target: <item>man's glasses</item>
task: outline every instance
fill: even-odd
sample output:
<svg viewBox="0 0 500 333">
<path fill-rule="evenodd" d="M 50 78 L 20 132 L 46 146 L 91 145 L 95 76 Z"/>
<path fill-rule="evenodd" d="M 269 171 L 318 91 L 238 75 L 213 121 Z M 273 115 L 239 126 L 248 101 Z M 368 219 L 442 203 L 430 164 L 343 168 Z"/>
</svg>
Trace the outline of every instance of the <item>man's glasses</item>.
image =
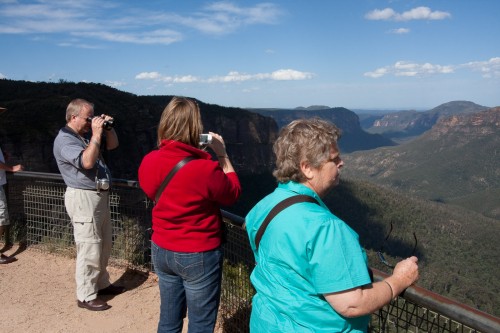
<svg viewBox="0 0 500 333">
<path fill-rule="evenodd" d="M 380 249 L 377 253 L 377 255 L 379 259 L 382 263 L 388 267 L 392 268 L 396 267 L 395 266 L 389 263 L 385 258 L 383 253 L 384 251 L 384 246 L 387 242 L 393 229 L 393 225 L 391 222 L 389 232 L 385 238 L 383 243 Z M 417 245 L 417 238 L 415 232 L 413 232 L 414 244 L 413 249 L 410 255 L 410 257 L 414 255 Z"/>
</svg>

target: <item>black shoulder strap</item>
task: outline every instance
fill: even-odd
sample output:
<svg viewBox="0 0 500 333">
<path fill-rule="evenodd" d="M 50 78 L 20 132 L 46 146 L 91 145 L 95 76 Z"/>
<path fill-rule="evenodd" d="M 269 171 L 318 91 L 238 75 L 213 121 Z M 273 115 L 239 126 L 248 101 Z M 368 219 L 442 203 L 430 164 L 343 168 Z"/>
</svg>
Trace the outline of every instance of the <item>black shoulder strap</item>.
<svg viewBox="0 0 500 333">
<path fill-rule="evenodd" d="M 269 213 L 266 217 L 264 221 L 257 232 L 255 239 L 256 250 L 258 250 L 259 244 L 264 233 L 267 227 L 273 218 L 280 212 L 290 206 L 296 203 L 305 202 L 309 202 L 319 204 L 316 199 L 310 196 L 306 195 L 296 195 L 283 200 L 278 203 Z"/>
<path fill-rule="evenodd" d="M 159 188 L 156 194 L 155 199 L 155 203 L 157 203 L 164 189 L 176 172 L 191 160 L 195 159 L 195 157 L 189 156 L 188 156 L 177 163 L 174 167 L 165 178 Z"/>
</svg>

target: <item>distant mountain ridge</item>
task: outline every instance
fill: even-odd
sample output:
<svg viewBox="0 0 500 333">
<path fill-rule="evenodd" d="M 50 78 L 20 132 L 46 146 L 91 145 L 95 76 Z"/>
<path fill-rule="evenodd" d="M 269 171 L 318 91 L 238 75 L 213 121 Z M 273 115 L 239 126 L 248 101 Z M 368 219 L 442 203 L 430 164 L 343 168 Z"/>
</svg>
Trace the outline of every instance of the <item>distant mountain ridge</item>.
<svg viewBox="0 0 500 333">
<path fill-rule="evenodd" d="M 411 137 L 417 136 L 432 128 L 440 118 L 458 114 L 467 114 L 479 112 L 488 109 L 488 107 L 482 106 L 469 101 L 453 101 L 442 104 L 428 111 L 417 111 L 413 110 L 388 113 L 382 116 L 374 117 L 370 118 L 371 124 L 369 128 L 365 122 L 365 129 L 369 132 L 382 134 L 387 137 L 393 139 Z"/>
<path fill-rule="evenodd" d="M 474 210 L 487 206 L 486 211 L 478 210 L 488 216 L 500 219 L 500 202 L 495 194 L 500 192 L 500 106 L 475 113 L 455 114 L 448 117 L 443 117 L 428 131 L 413 141 L 393 147 L 380 148 L 367 152 L 355 152 L 344 157 L 346 166 L 344 172 L 346 176 L 366 179 L 382 185 L 386 185 L 430 200 L 451 203 L 458 200 L 464 206 Z M 467 203 L 468 196 L 475 198 Z M 479 200 L 483 205 L 476 205 Z"/>
<path fill-rule="evenodd" d="M 307 108 L 301 107 L 293 109 L 246 109 L 274 119 L 280 129 L 292 121 L 301 118 L 308 118 L 317 117 L 331 121 L 341 129 L 342 133 L 342 140 L 338 142 L 342 152 L 347 153 L 360 150 L 368 150 L 383 146 L 392 146 L 396 144 L 389 139 L 377 134 L 371 134 L 364 131 L 361 127 L 359 121 L 359 117 L 353 112 L 345 108 L 341 107 L 330 108 L 326 106 L 312 106 Z"/>
<path fill-rule="evenodd" d="M 322 105 L 311 105 L 313 106 L 305 107 L 296 107 L 295 110 L 318 110 L 331 109 L 331 107 Z"/>
</svg>

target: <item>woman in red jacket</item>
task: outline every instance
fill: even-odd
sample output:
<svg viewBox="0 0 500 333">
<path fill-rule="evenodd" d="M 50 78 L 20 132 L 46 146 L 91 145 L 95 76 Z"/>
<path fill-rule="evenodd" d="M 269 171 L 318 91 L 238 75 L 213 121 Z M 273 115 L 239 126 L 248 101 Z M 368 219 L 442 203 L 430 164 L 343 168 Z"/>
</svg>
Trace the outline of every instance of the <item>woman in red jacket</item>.
<svg viewBox="0 0 500 333">
<path fill-rule="evenodd" d="M 226 152 L 223 138 L 218 134 L 210 132 L 213 141 L 206 146 L 212 149 L 219 161 L 213 161 L 211 155 L 200 147 L 200 135 L 203 131 L 199 107 L 194 100 L 181 97 L 174 97 L 163 111 L 158 128 L 158 141 L 159 149 L 151 152 L 144 157 L 139 168 L 138 177 L 140 186 L 149 198 L 154 200 L 162 182 L 177 163 L 187 157 L 195 158 L 184 165 L 171 179 L 154 206 L 152 216 L 152 259 L 155 271 L 159 278 L 161 305 L 158 332 L 181 332 L 184 318 L 188 309 L 189 332 L 213 332 L 220 298 L 222 267 L 222 246 L 223 222 L 219 207 L 234 204 L 242 191 L 239 180 Z"/>
</svg>

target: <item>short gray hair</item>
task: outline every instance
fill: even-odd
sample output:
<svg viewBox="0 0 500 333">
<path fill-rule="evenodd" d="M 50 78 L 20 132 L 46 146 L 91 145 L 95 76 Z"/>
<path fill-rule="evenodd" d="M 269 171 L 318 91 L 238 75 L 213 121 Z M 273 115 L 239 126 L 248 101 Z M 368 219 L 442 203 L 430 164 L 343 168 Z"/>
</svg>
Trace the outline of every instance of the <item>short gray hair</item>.
<svg viewBox="0 0 500 333">
<path fill-rule="evenodd" d="M 341 131 L 337 126 L 330 122 L 319 118 L 311 118 L 309 119 L 300 119 L 293 121 L 281 130 L 278 138 L 274 144 L 273 148 L 276 158 L 276 168 L 273 172 L 273 176 L 281 183 L 287 183 L 289 180 L 301 183 L 307 180 L 301 170 L 300 165 L 302 161 L 306 161 L 316 168 L 320 168 L 330 157 L 330 150 L 332 146 L 338 151 L 337 142 L 341 135 Z"/>
<path fill-rule="evenodd" d="M 84 106 L 88 106 L 92 109 L 94 108 L 94 104 L 89 102 L 84 99 L 79 98 L 72 100 L 68 105 L 66 111 L 66 122 L 68 123 L 71 119 L 72 116 L 78 116 Z"/>
</svg>

